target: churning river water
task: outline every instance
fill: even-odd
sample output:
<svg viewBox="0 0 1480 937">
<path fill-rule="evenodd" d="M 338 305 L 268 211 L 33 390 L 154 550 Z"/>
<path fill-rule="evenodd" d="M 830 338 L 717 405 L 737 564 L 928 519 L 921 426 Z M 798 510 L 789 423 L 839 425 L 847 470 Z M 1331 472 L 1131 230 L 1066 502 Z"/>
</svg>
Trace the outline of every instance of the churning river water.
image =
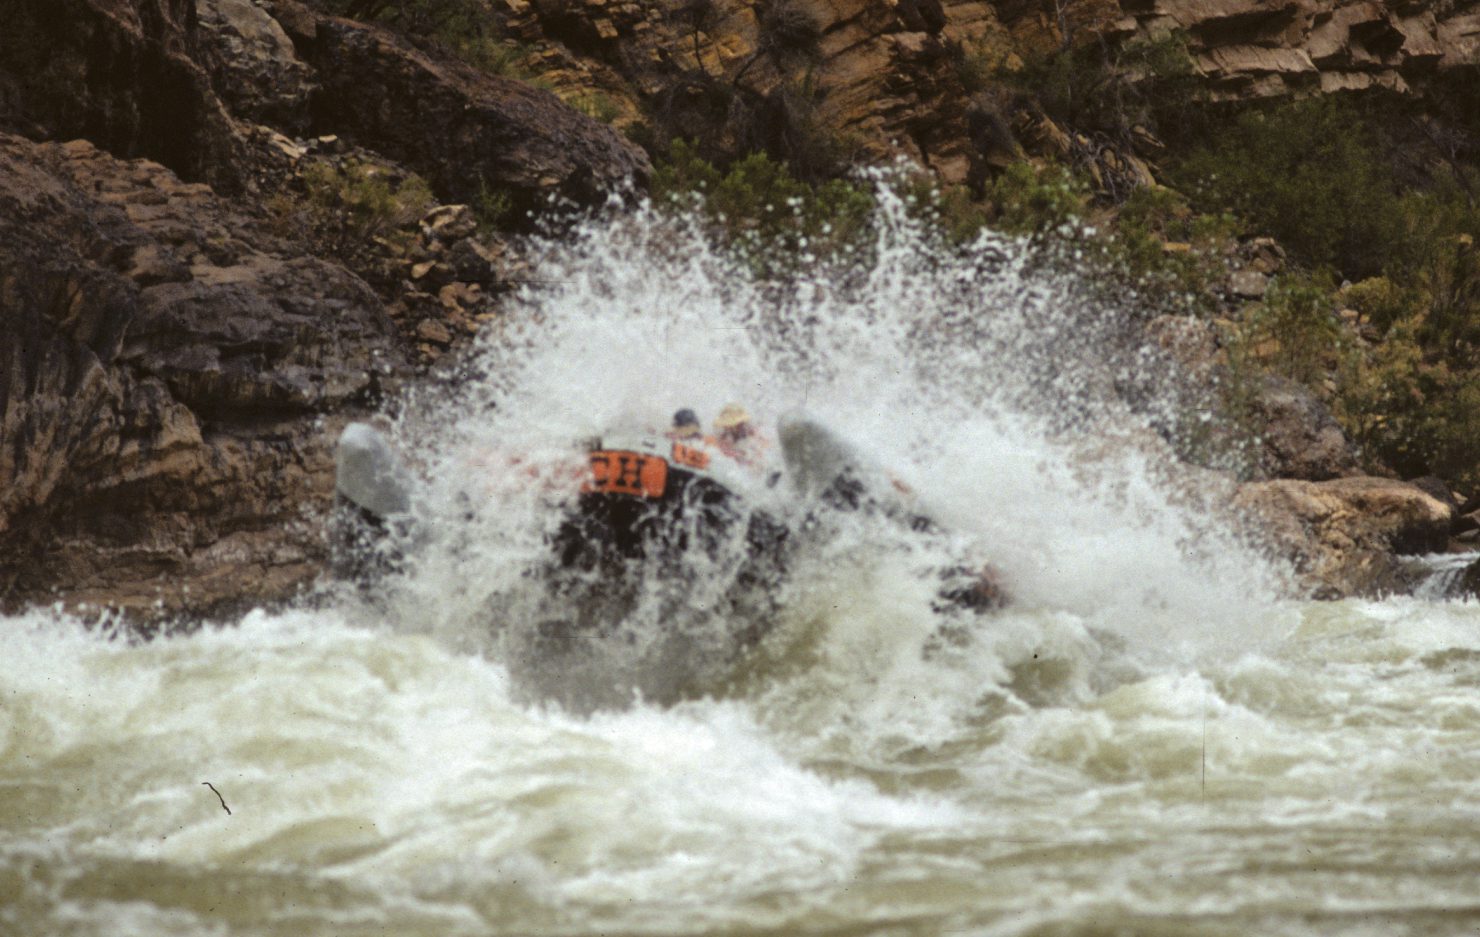
<svg viewBox="0 0 1480 937">
<path fill-rule="evenodd" d="M 541 284 L 451 388 L 424 392 L 391 415 L 392 431 L 418 468 L 425 543 L 373 597 L 327 586 L 300 606 L 139 640 L 47 608 L 0 621 L 0 934 L 13 935 L 1035 934 L 1478 934 L 1480 923 L 1480 605 L 1412 599 L 1312 603 L 1289 598 L 1285 573 L 1218 514 L 1220 476 L 1178 469 L 1147 428 L 1199 424 L 1197 395 L 1174 385 L 1171 367 L 1121 343 L 1123 315 L 1036 267 L 1029 250 L 990 239 L 951 255 L 886 208 L 877 244 L 859 262 L 782 289 L 759 286 L 688 227 L 642 213 L 590 224 L 543 258 Z M 768 637 L 746 658 L 704 670 L 675 698 L 571 710 L 529 691 L 497 636 L 521 629 L 517 599 L 546 530 L 541 498 L 498 479 L 468 488 L 470 453 L 555 451 L 618 421 L 662 422 L 679 405 L 710 415 L 735 398 L 760 415 L 805 409 L 891 468 L 953 532 L 948 544 L 855 525 L 792 571 Z M 932 563 L 965 552 L 994 565 L 1014 601 L 981 618 L 934 611 Z M 630 654 L 662 621 L 634 621 L 611 654 Z M 722 637 L 727 621 L 697 620 Z"/>
</svg>

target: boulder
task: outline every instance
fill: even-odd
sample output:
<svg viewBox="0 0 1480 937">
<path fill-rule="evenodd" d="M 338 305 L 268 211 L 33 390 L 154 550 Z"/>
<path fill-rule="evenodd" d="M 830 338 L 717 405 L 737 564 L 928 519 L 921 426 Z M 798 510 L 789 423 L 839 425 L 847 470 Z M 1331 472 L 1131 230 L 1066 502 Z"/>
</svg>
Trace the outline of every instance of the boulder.
<svg viewBox="0 0 1480 937">
<path fill-rule="evenodd" d="M 372 290 L 342 267 L 305 255 L 225 204 L 204 185 L 186 183 L 157 162 L 119 160 L 88 143 L 42 144 L 0 134 L 0 309 L 8 330 L 0 361 L 0 606 L 59 597 L 153 612 L 204 612 L 233 601 L 263 601 L 285 595 L 318 574 L 324 550 L 314 513 L 328 507 L 333 460 L 323 419 L 368 400 L 404 359 L 391 325 Z"/>
<path fill-rule="evenodd" d="M 281 26 L 255 0 L 196 0 L 203 60 L 216 93 L 234 115 L 293 133 L 305 133 L 308 127 L 308 105 L 313 86 L 310 68 L 298 58 L 291 41 Z"/>
<path fill-rule="evenodd" d="M 1234 505 L 1275 553 L 1292 561 L 1305 589 L 1318 597 L 1333 598 L 1354 595 L 1373 595 L 1404 591 L 1412 585 L 1398 555 L 1441 551 L 1447 543 L 1452 509 L 1414 485 L 1390 479 L 1361 476 L 1318 482 L 1284 479 L 1244 484 L 1235 495 Z"/>
<path fill-rule="evenodd" d="M 1270 278 L 1265 274 L 1257 270 L 1244 269 L 1231 272 L 1228 279 L 1228 293 L 1235 298 L 1242 300 L 1256 300 L 1261 299 L 1267 294 L 1270 284 Z"/>
<path fill-rule="evenodd" d="M 1407 479 L 1408 483 L 1419 488 L 1450 508 L 1453 519 L 1457 520 L 1459 516 L 1460 502 L 1450 488 L 1447 482 L 1437 476 L 1429 475 Z"/>
<path fill-rule="evenodd" d="M 1261 429 L 1258 452 L 1259 470 L 1268 477 L 1302 479 L 1316 481 L 1360 474 L 1356 451 L 1326 406 L 1306 387 L 1288 379 L 1270 375 L 1265 377 L 1249 404 L 1251 416 Z"/>
<path fill-rule="evenodd" d="M 490 191 L 507 194 L 518 211 L 542 206 L 552 195 L 594 205 L 630 181 L 643 186 L 652 170 L 646 154 L 616 131 L 573 108 L 548 91 L 514 79 L 488 74 L 451 59 L 435 59 L 383 28 L 312 13 L 287 0 L 273 4 L 274 15 L 287 24 L 299 54 L 315 69 L 319 86 L 312 100 L 312 119 L 318 133 L 335 134 L 406 165 L 425 177 L 442 198 L 470 204 Z"/>
</svg>

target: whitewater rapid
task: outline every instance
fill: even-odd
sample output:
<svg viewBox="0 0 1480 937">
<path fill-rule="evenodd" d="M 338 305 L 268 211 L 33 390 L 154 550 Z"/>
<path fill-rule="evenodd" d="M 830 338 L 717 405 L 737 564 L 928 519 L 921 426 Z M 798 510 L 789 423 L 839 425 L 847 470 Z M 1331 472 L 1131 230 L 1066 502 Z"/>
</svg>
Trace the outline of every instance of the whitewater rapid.
<svg viewBox="0 0 1480 937">
<path fill-rule="evenodd" d="M 638 211 L 592 222 L 540 257 L 542 276 L 451 386 L 427 390 L 388 415 L 423 484 L 416 508 L 429 533 L 407 569 L 374 597 L 327 586 L 299 607 L 169 632 L 149 641 L 45 607 L 0 621 L 0 933 L 22 935 L 693 934 L 1402 934 L 1474 933 L 1480 910 L 1480 605 L 1411 599 L 1309 603 L 1287 598 L 1284 574 L 1219 515 L 1220 476 L 1180 468 L 1161 440 L 1172 421 L 1198 418 L 1199 400 L 1124 337 L 1124 313 L 1041 268 L 1023 246 L 990 238 L 952 256 L 887 203 L 867 262 L 781 288 L 756 282 L 688 222 Z M 827 422 L 897 474 L 954 533 L 944 547 L 863 522 L 798 564 L 771 634 L 752 654 L 710 671 L 663 705 L 634 693 L 589 713 L 529 693 L 501 638 L 531 625 L 519 617 L 551 521 L 538 496 L 470 469 L 507 450 L 553 460 L 615 421 L 661 423 L 680 405 L 710 417 L 733 399 L 760 416 L 803 411 Z M 1015 602 L 981 619 L 941 619 L 926 570 L 959 550 L 994 564 Z M 663 622 L 635 619 L 612 654 L 635 653 Z M 1134 408 L 1116 391 L 1133 378 L 1143 387 Z"/>
</svg>

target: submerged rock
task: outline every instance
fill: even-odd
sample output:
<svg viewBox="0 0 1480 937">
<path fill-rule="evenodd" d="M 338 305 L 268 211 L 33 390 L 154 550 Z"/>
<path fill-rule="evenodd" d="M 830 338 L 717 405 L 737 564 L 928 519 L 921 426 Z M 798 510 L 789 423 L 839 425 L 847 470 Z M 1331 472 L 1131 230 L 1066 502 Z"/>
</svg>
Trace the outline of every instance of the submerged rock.
<svg viewBox="0 0 1480 937">
<path fill-rule="evenodd" d="M 1456 598 L 1473 598 L 1480 597 L 1480 557 L 1466 566 L 1450 589 L 1449 596 Z"/>
</svg>

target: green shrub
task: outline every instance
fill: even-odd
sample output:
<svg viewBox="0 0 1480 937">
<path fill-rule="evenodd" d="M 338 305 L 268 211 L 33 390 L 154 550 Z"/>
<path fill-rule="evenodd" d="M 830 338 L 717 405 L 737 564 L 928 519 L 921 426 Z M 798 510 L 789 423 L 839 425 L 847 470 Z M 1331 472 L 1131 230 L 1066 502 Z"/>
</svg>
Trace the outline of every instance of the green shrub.
<svg viewBox="0 0 1480 937">
<path fill-rule="evenodd" d="M 956 43 L 950 47 L 951 63 L 958 81 L 968 93 L 976 93 L 988 89 L 1002 71 L 1006 57 L 982 43 Z"/>
<path fill-rule="evenodd" d="M 1380 276 L 1365 279 L 1342 289 L 1339 296 L 1342 303 L 1358 312 L 1377 330 L 1379 335 L 1385 335 L 1394 325 L 1411 320 L 1421 312 L 1422 298 L 1418 291 L 1400 286 L 1387 277 Z"/>
<path fill-rule="evenodd" d="M 984 186 L 984 199 L 990 206 L 989 214 L 993 228 L 1010 234 L 1045 236 L 1075 224 L 1086 215 L 1091 200 L 1088 184 L 1065 167 L 1054 164 L 1040 165 L 1024 161 L 1011 164 L 1007 170 Z"/>
<path fill-rule="evenodd" d="M 1480 226 L 1480 210 L 1472 209 L 1469 218 L 1444 219 L 1439 208 L 1430 204 L 1430 198 L 1417 199 L 1419 207 L 1410 214 L 1409 237 L 1403 248 L 1410 261 L 1405 265 L 1393 264 L 1424 306 L 1424 325 L 1421 335 L 1424 344 L 1455 365 L 1469 368 L 1480 367 L 1480 254 L 1476 247 L 1476 235 L 1460 228 Z"/>
<path fill-rule="evenodd" d="M 1413 322 L 1401 320 L 1390 325 L 1385 340 L 1372 346 L 1356 345 L 1343 356 L 1338 374 L 1338 389 L 1332 401 L 1332 411 L 1352 441 L 1371 457 L 1388 464 L 1405 461 L 1414 414 L 1424 406 L 1426 400 L 1418 385 L 1424 365 Z M 1380 298 L 1383 303 L 1393 301 L 1386 282 L 1366 281 L 1364 292 Z"/>
<path fill-rule="evenodd" d="M 1443 362 L 1427 361 L 1411 322 L 1393 327 L 1385 341 L 1354 356 L 1343 369 L 1332 409 L 1348 433 L 1372 458 L 1397 470 L 1404 477 L 1436 474 L 1470 491 L 1480 485 L 1480 384 L 1474 372 L 1455 371 Z"/>
<path fill-rule="evenodd" d="M 1113 269 L 1154 302 L 1159 296 L 1173 301 L 1172 305 L 1191 312 L 1211 312 L 1215 305 L 1214 289 L 1226 277 L 1225 250 L 1238 233 L 1237 221 L 1230 214 L 1201 214 L 1194 212 L 1180 193 L 1160 185 L 1136 188 L 1119 208 L 1114 230 L 1106 243 L 1107 257 Z"/>
<path fill-rule="evenodd" d="M 859 243 L 869 224 L 874 201 L 868 190 L 840 179 L 813 185 L 798 179 L 787 166 L 762 153 L 753 153 L 723 170 L 699 156 L 696 144 L 678 139 L 671 144 L 668 160 L 656 167 L 651 190 L 655 202 L 697 209 L 710 219 L 730 244 L 766 273 L 791 269 L 806 255 L 825 257 Z"/>
<path fill-rule="evenodd" d="M 530 64 L 534 52 L 522 43 L 490 35 L 478 34 L 444 35 L 440 37 L 462 60 L 485 73 L 525 81 L 550 90 L 548 85 L 539 80 L 538 73 Z"/>
<path fill-rule="evenodd" d="M 478 192 L 470 205 L 477 220 L 480 235 L 487 238 L 501 230 L 514 211 L 514 202 L 507 192 L 492 189 L 485 180 L 480 180 Z"/>
<path fill-rule="evenodd" d="M 436 40 L 465 62 L 485 72 L 538 84 L 536 72 L 528 66 L 533 52 L 523 44 L 500 35 L 497 23 L 487 0 L 319 0 L 319 4 L 331 12 L 363 21 L 381 23 L 409 34 Z"/>
<path fill-rule="evenodd" d="M 568 97 L 561 96 L 567 104 L 589 117 L 603 123 L 612 124 L 621 114 L 621 108 L 611 97 L 600 91 L 588 91 L 574 94 Z"/>
<path fill-rule="evenodd" d="M 1310 265 L 1330 267 L 1353 279 L 1379 275 L 1404 231 L 1403 207 L 1390 165 L 1386 162 L 1373 127 L 1348 104 L 1336 98 L 1322 97 L 1244 113 L 1203 146 L 1171 164 L 1171 177 L 1202 211 L 1234 211 L 1260 231 L 1273 235 L 1299 259 Z"/>
<path fill-rule="evenodd" d="M 1247 313 L 1234 340 L 1246 350 L 1246 356 L 1271 371 L 1312 386 L 1318 386 L 1339 363 L 1338 354 L 1345 336 L 1333 308 L 1333 292 L 1329 285 L 1315 279 L 1288 276 L 1277 279 L 1271 286 L 1263 302 Z"/>
<path fill-rule="evenodd" d="M 1129 141 L 1132 129 L 1140 125 L 1155 131 L 1184 122 L 1201 96 L 1195 67 L 1184 34 L 1173 32 L 1157 38 L 1133 40 L 1117 48 L 1095 42 L 1062 47 L 1045 54 L 1029 57 L 1018 70 L 998 73 L 998 79 L 1031 95 L 1049 116 L 1062 125 L 1081 131 L 1104 134 L 1119 141 Z"/>
<path fill-rule="evenodd" d="M 900 191 L 912 213 L 927 224 L 940 230 L 951 244 L 960 245 L 970 242 L 983 229 L 991 226 L 990 206 L 974 199 L 966 185 L 941 186 L 934 176 L 921 172 L 908 177 L 900 186 Z"/>
<path fill-rule="evenodd" d="M 314 162 L 302 173 L 307 221 L 314 236 L 335 252 L 356 251 L 363 243 L 416 223 L 435 202 L 427 183 L 417 175 L 395 176 L 379 167 L 357 162 L 347 162 L 339 166 L 326 162 Z"/>
<path fill-rule="evenodd" d="M 485 0 L 318 0 L 318 5 L 334 14 L 367 22 L 382 22 L 417 34 L 434 35 L 447 31 L 465 32 L 478 28 L 488 18 L 489 10 Z"/>
<path fill-rule="evenodd" d="M 808 58 L 815 56 L 821 35 L 821 27 L 803 0 L 764 0 L 757 8 L 759 30 L 762 49 L 773 57 L 784 59 L 798 56 Z"/>
<path fill-rule="evenodd" d="M 1319 384 L 1337 362 L 1335 357 L 1345 337 L 1333 307 L 1330 284 L 1302 278 L 1285 277 L 1276 280 L 1252 316 L 1255 334 L 1275 343 L 1271 364 L 1275 371 L 1310 385 Z"/>
</svg>

